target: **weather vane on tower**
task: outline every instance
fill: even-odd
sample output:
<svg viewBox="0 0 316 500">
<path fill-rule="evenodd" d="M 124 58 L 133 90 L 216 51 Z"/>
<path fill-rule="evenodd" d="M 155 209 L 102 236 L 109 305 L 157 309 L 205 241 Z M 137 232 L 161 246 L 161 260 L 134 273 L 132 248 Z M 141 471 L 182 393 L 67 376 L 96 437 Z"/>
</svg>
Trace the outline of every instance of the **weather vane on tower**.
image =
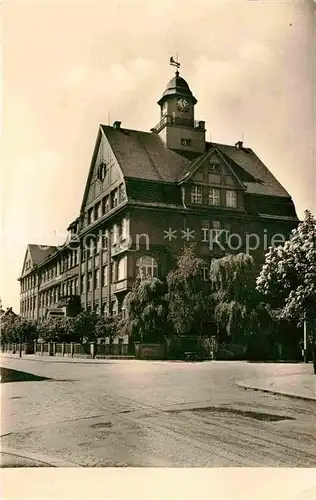
<svg viewBox="0 0 316 500">
<path fill-rule="evenodd" d="M 178 61 L 178 52 L 177 55 L 176 59 L 177 59 L 176 61 L 172 55 L 170 58 L 170 65 L 176 67 L 177 69 L 176 73 L 177 77 L 179 75 L 179 71 L 178 70 L 180 66 L 180 63 Z"/>
</svg>

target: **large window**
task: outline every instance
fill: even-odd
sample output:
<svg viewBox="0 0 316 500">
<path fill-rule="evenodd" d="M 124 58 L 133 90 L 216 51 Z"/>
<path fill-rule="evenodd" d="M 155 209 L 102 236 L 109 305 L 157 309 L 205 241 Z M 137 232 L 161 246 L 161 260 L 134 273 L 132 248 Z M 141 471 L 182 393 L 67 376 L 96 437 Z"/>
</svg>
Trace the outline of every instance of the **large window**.
<svg viewBox="0 0 316 500">
<path fill-rule="evenodd" d="M 96 204 L 94 208 L 94 216 L 95 220 L 99 219 L 102 215 L 102 209 L 101 202 L 100 202 L 96 203 Z"/>
<path fill-rule="evenodd" d="M 97 269 L 95 271 L 95 289 L 98 289 L 100 286 L 100 271 L 101 270 Z"/>
<path fill-rule="evenodd" d="M 191 202 L 194 203 L 202 204 L 202 187 L 200 186 L 192 186 L 191 191 Z"/>
<path fill-rule="evenodd" d="M 118 281 L 125 279 L 127 276 L 127 257 L 125 256 L 122 258 L 121 258 L 118 264 Z"/>
<path fill-rule="evenodd" d="M 113 208 L 117 206 L 118 204 L 118 189 L 115 189 L 111 194 L 111 208 Z"/>
<path fill-rule="evenodd" d="M 212 235 L 214 238 L 220 235 L 221 233 L 221 225 L 220 221 L 215 221 L 217 220 L 213 221 L 212 222 Z"/>
<path fill-rule="evenodd" d="M 121 235 L 123 241 L 129 237 L 129 221 L 125 218 L 122 219 L 121 228 Z"/>
<path fill-rule="evenodd" d="M 85 293 L 85 280 L 86 282 L 85 277 L 84 275 L 82 276 L 81 277 L 81 293 Z"/>
<path fill-rule="evenodd" d="M 122 183 L 119 187 L 119 203 L 121 203 L 125 201 L 126 200 L 126 196 L 125 185 Z"/>
<path fill-rule="evenodd" d="M 211 188 L 209 190 L 209 195 L 208 199 L 209 201 L 209 205 L 218 206 L 220 205 L 220 191 L 219 189 Z"/>
<path fill-rule="evenodd" d="M 226 193 L 226 206 L 232 208 L 236 208 L 237 206 L 237 192 L 232 190 L 227 190 Z"/>
<path fill-rule="evenodd" d="M 113 226 L 112 239 L 112 244 L 114 245 L 118 244 L 119 240 L 119 228 L 116 224 Z"/>
<path fill-rule="evenodd" d="M 102 275 L 102 286 L 107 286 L 108 284 L 108 266 L 106 265 L 103 266 Z"/>
<path fill-rule="evenodd" d="M 111 279 L 112 283 L 115 283 L 117 280 L 117 262 L 115 261 L 113 261 L 111 265 Z"/>
<path fill-rule="evenodd" d="M 104 216 L 109 210 L 109 196 L 107 196 L 102 199 L 102 212 Z"/>
<path fill-rule="evenodd" d="M 92 289 L 92 272 L 89 272 L 87 278 L 88 278 L 87 281 L 87 287 L 88 291 L 91 291 Z"/>
<path fill-rule="evenodd" d="M 138 258 L 136 262 L 136 276 L 142 279 L 153 277 L 157 277 L 158 275 L 158 264 L 156 260 L 152 257 L 150 256 L 143 256 L 139 258 Z"/>
<path fill-rule="evenodd" d="M 99 254 L 102 248 L 102 235 L 101 235 L 97 237 L 96 248 L 96 254 Z"/>
<path fill-rule="evenodd" d="M 202 239 L 203 242 L 209 241 L 210 233 L 210 224 L 209 220 L 203 220 L 201 225 Z"/>
<path fill-rule="evenodd" d="M 88 210 L 87 217 L 87 221 L 88 225 L 92 223 L 93 221 L 93 208 L 92 208 Z"/>
</svg>

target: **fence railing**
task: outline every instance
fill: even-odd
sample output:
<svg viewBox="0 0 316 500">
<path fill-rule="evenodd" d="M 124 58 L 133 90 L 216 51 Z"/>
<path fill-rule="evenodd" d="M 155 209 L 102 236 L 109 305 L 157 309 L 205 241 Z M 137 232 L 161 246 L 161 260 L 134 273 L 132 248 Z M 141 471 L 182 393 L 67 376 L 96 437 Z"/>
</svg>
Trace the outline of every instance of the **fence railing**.
<svg viewBox="0 0 316 500">
<path fill-rule="evenodd" d="M 43 343 L 37 342 L 25 344 L 27 343 L 20 344 L 16 343 L 1 344 L 1 352 L 6 353 L 19 354 L 20 352 L 24 355 L 31 354 L 46 356 L 51 356 L 86 357 L 95 358 L 107 356 L 128 356 L 133 354 L 129 352 L 129 346 L 121 341 L 115 344 L 110 342 L 102 344 L 92 343 Z"/>
</svg>

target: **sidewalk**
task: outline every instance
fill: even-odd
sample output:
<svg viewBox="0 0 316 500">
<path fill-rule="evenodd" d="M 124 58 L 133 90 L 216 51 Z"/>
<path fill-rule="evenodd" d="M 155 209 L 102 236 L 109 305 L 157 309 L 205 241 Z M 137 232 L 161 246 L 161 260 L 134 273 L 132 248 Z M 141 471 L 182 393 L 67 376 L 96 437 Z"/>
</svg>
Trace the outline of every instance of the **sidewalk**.
<svg viewBox="0 0 316 500">
<path fill-rule="evenodd" d="M 82 356 L 74 356 L 73 358 L 69 356 L 59 356 L 37 355 L 31 354 L 23 355 L 19 358 L 19 354 L 5 353 L 1 353 L 0 358 L 21 359 L 23 360 L 49 362 L 84 363 L 104 363 L 112 361 L 122 360 L 126 361 L 129 360 L 133 360 L 136 358 L 133 356 L 118 356 L 112 355 L 94 358 Z"/>
<path fill-rule="evenodd" d="M 311 374 L 302 374 L 288 375 L 258 379 L 250 379 L 241 381 L 236 384 L 239 386 L 248 389 L 258 390 L 275 394 L 308 400 L 316 401 L 316 375 L 313 374 L 313 369 L 311 364 Z"/>
</svg>

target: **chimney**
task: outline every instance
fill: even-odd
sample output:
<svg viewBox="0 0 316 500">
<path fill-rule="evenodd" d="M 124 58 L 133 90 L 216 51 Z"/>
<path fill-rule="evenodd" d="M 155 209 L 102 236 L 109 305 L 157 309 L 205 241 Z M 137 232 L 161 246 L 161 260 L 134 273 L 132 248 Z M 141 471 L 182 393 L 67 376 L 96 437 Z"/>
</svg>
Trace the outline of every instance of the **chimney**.
<svg viewBox="0 0 316 500">
<path fill-rule="evenodd" d="M 121 121 L 116 121 L 113 123 L 113 127 L 116 129 L 120 129 L 121 123 Z"/>
<path fill-rule="evenodd" d="M 239 141 L 235 143 L 236 148 L 239 149 L 243 149 L 243 141 Z"/>
</svg>

